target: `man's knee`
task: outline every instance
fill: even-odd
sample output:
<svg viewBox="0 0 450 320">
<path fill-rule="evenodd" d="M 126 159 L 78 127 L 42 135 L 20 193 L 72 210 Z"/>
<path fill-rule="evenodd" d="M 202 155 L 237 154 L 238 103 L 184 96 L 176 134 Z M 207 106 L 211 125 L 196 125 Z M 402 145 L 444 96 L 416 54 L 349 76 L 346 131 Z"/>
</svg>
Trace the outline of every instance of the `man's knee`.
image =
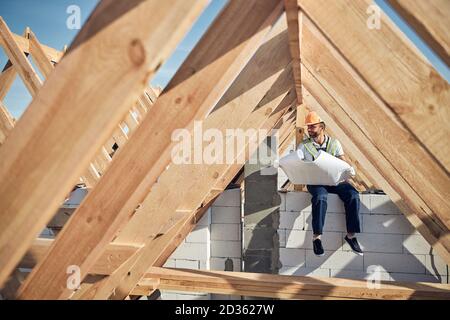
<svg viewBox="0 0 450 320">
<path fill-rule="evenodd" d="M 350 200 L 355 201 L 360 201 L 360 199 L 359 192 L 357 190 L 353 189 L 352 188 L 349 192 L 349 196 Z"/>
<path fill-rule="evenodd" d="M 323 202 L 327 202 L 327 194 L 323 193 L 317 193 L 312 196 L 312 203 Z"/>
</svg>

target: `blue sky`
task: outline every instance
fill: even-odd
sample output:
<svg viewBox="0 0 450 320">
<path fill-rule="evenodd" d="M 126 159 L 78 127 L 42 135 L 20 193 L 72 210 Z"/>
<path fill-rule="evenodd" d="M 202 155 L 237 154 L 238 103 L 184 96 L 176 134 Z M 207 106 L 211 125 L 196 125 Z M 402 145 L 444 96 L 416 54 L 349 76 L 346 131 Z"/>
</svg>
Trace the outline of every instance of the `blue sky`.
<svg viewBox="0 0 450 320">
<path fill-rule="evenodd" d="M 42 43 L 60 50 L 66 45 L 69 45 L 79 30 L 71 30 L 67 28 L 66 21 L 70 15 L 66 11 L 70 5 L 76 5 L 80 7 L 82 24 L 86 20 L 98 2 L 97 0 L 0 0 L 0 13 L 13 33 L 21 34 L 28 25 Z M 151 82 L 155 86 L 164 87 L 198 41 L 212 21 L 224 6 L 228 0 L 211 0 L 209 5 L 194 25 L 192 29 L 176 49 L 172 56 L 162 67 Z M 450 82 L 450 70 L 420 39 L 387 4 L 385 0 L 374 0 L 413 42 L 418 47 L 441 74 L 445 78 Z M 14 117 L 19 118 L 32 98 L 18 76 L 4 102 Z M 7 58 L 4 52 L 0 49 L 0 69 L 5 65 Z"/>
</svg>

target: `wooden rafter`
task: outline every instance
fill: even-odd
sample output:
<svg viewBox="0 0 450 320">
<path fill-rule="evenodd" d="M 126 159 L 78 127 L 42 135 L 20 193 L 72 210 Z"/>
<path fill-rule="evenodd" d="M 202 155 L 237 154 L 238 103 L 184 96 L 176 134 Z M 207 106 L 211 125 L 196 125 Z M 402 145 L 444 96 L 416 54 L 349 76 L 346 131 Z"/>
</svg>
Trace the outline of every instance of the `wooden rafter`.
<svg viewBox="0 0 450 320">
<path fill-rule="evenodd" d="M 51 74 L 37 96 L 26 110 L 15 128 L 0 149 L 1 164 L 0 169 L 0 222 L 0 286 L 25 253 L 34 238 L 50 219 L 83 170 L 117 123 L 162 62 L 166 59 L 202 9 L 206 2 L 177 0 L 162 3 L 153 0 L 143 1 L 126 1 L 128 2 L 104 1 L 100 3 L 75 40 L 65 57 Z M 155 17 L 149 20 L 143 12 L 150 12 Z M 112 16 L 116 18 L 114 23 L 109 23 Z M 130 28 L 137 31 L 129 33 Z M 101 71 L 96 69 L 101 65 Z M 111 42 L 112 37 L 117 41 Z"/>
<path fill-rule="evenodd" d="M 0 100 L 0 145 L 2 145 L 6 139 L 7 136 L 14 126 L 14 120 L 10 113 L 9 113 L 7 109 Z"/>
<path fill-rule="evenodd" d="M 51 61 L 46 54 L 44 49 L 35 35 L 31 30 L 29 34 L 30 46 L 30 53 L 32 58 L 35 62 L 40 71 L 44 78 L 47 78 L 53 70 L 53 65 Z"/>
<path fill-rule="evenodd" d="M 423 39 L 440 57 L 449 67 L 450 65 L 450 33 L 449 29 L 448 18 L 450 15 L 450 2 L 446 0 L 413 1 L 409 0 L 388 0 L 389 3 Z"/>
<path fill-rule="evenodd" d="M 131 245 L 123 245 L 110 243 L 102 255 L 94 265 L 90 272 L 93 274 L 104 275 L 108 275 L 115 271 L 115 270 L 137 252 L 140 247 Z M 38 263 L 44 259 L 55 239 L 49 239 L 39 238 L 34 240 L 30 248 L 18 266 L 21 268 L 33 268 Z"/>
<path fill-rule="evenodd" d="M 2 38 L 3 46 L 5 50 L 7 55 L 11 61 L 18 74 L 19 74 L 30 93 L 34 97 L 39 89 L 41 88 L 42 82 L 37 73 L 33 69 L 30 62 L 27 58 L 23 51 L 15 40 L 11 32 L 3 19 L 0 16 L 0 37 Z"/>
<path fill-rule="evenodd" d="M 25 54 L 29 54 L 30 52 L 30 41 L 28 37 L 25 32 L 22 36 L 14 33 L 11 33 L 13 38 L 20 48 Z M 54 63 L 58 63 L 61 59 L 64 54 L 65 53 L 45 45 L 41 45 L 46 55 L 50 61 Z M 0 45 L 4 46 L 4 42 L 0 37 Z"/>
<path fill-rule="evenodd" d="M 450 299 L 450 285 L 446 284 L 424 283 L 410 283 L 382 281 L 376 284 L 378 288 L 369 288 L 366 280 L 356 280 L 333 278 L 324 278 L 305 276 L 289 276 L 244 272 L 210 271 L 151 267 L 144 279 L 140 281 L 138 287 L 134 289 L 133 294 L 140 295 L 145 295 L 151 290 L 155 288 L 162 290 L 199 292 L 277 298 L 290 299 L 388 299 L 392 300 L 419 299 L 446 300 Z"/>
<path fill-rule="evenodd" d="M 230 85 L 256 50 L 267 32 L 282 12 L 279 0 L 261 2 L 254 1 L 231 1 L 191 53 L 154 105 L 152 117 L 146 117 L 130 140 L 115 157 L 109 169 L 78 209 L 59 236 L 46 259 L 36 267 L 27 279 L 22 289 L 21 298 L 45 298 L 64 297 L 70 295 L 70 290 L 63 288 L 66 281 L 65 274 L 54 270 L 66 270 L 67 266 L 73 264 L 80 265 L 83 278 L 103 249 L 112 239 L 122 225 L 127 221 L 170 160 L 171 143 L 171 135 L 174 129 L 186 127 L 194 120 L 203 118 Z M 96 203 L 101 198 L 105 198 L 103 210 L 99 211 Z M 59 254 L 55 252 L 67 252 L 67 246 L 71 248 L 71 255 Z M 148 141 L 155 141 L 152 148 L 148 148 Z M 77 247 L 73 249 L 74 236 L 77 240 Z M 225 40 L 219 36 L 224 34 L 230 35 Z M 52 277 L 51 286 L 46 278 Z M 90 232 L 94 226 L 98 232 Z M 129 170 L 131 163 L 135 170 Z M 229 20 L 233 19 L 234 23 L 230 25 Z"/>
</svg>

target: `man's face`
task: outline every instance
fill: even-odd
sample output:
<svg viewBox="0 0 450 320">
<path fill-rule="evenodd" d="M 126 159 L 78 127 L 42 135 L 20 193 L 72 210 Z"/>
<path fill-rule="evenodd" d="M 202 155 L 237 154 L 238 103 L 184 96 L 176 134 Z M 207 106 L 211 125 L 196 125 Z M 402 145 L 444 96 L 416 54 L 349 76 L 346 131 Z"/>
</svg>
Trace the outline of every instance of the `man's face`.
<svg viewBox="0 0 450 320">
<path fill-rule="evenodd" d="M 307 126 L 308 134 L 311 138 L 315 138 L 319 136 L 323 129 L 321 123 L 316 123 L 318 124 L 309 125 Z"/>
</svg>

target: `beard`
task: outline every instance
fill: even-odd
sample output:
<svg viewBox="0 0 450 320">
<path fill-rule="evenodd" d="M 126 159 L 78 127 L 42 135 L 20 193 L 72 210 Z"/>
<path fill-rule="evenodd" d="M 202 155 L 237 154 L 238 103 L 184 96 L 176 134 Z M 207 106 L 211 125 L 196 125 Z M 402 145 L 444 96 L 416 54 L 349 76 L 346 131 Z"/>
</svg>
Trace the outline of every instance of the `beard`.
<svg viewBox="0 0 450 320">
<path fill-rule="evenodd" d="M 315 138 L 319 136 L 319 133 L 317 132 L 308 132 L 308 133 L 310 137 L 311 138 Z"/>
</svg>

